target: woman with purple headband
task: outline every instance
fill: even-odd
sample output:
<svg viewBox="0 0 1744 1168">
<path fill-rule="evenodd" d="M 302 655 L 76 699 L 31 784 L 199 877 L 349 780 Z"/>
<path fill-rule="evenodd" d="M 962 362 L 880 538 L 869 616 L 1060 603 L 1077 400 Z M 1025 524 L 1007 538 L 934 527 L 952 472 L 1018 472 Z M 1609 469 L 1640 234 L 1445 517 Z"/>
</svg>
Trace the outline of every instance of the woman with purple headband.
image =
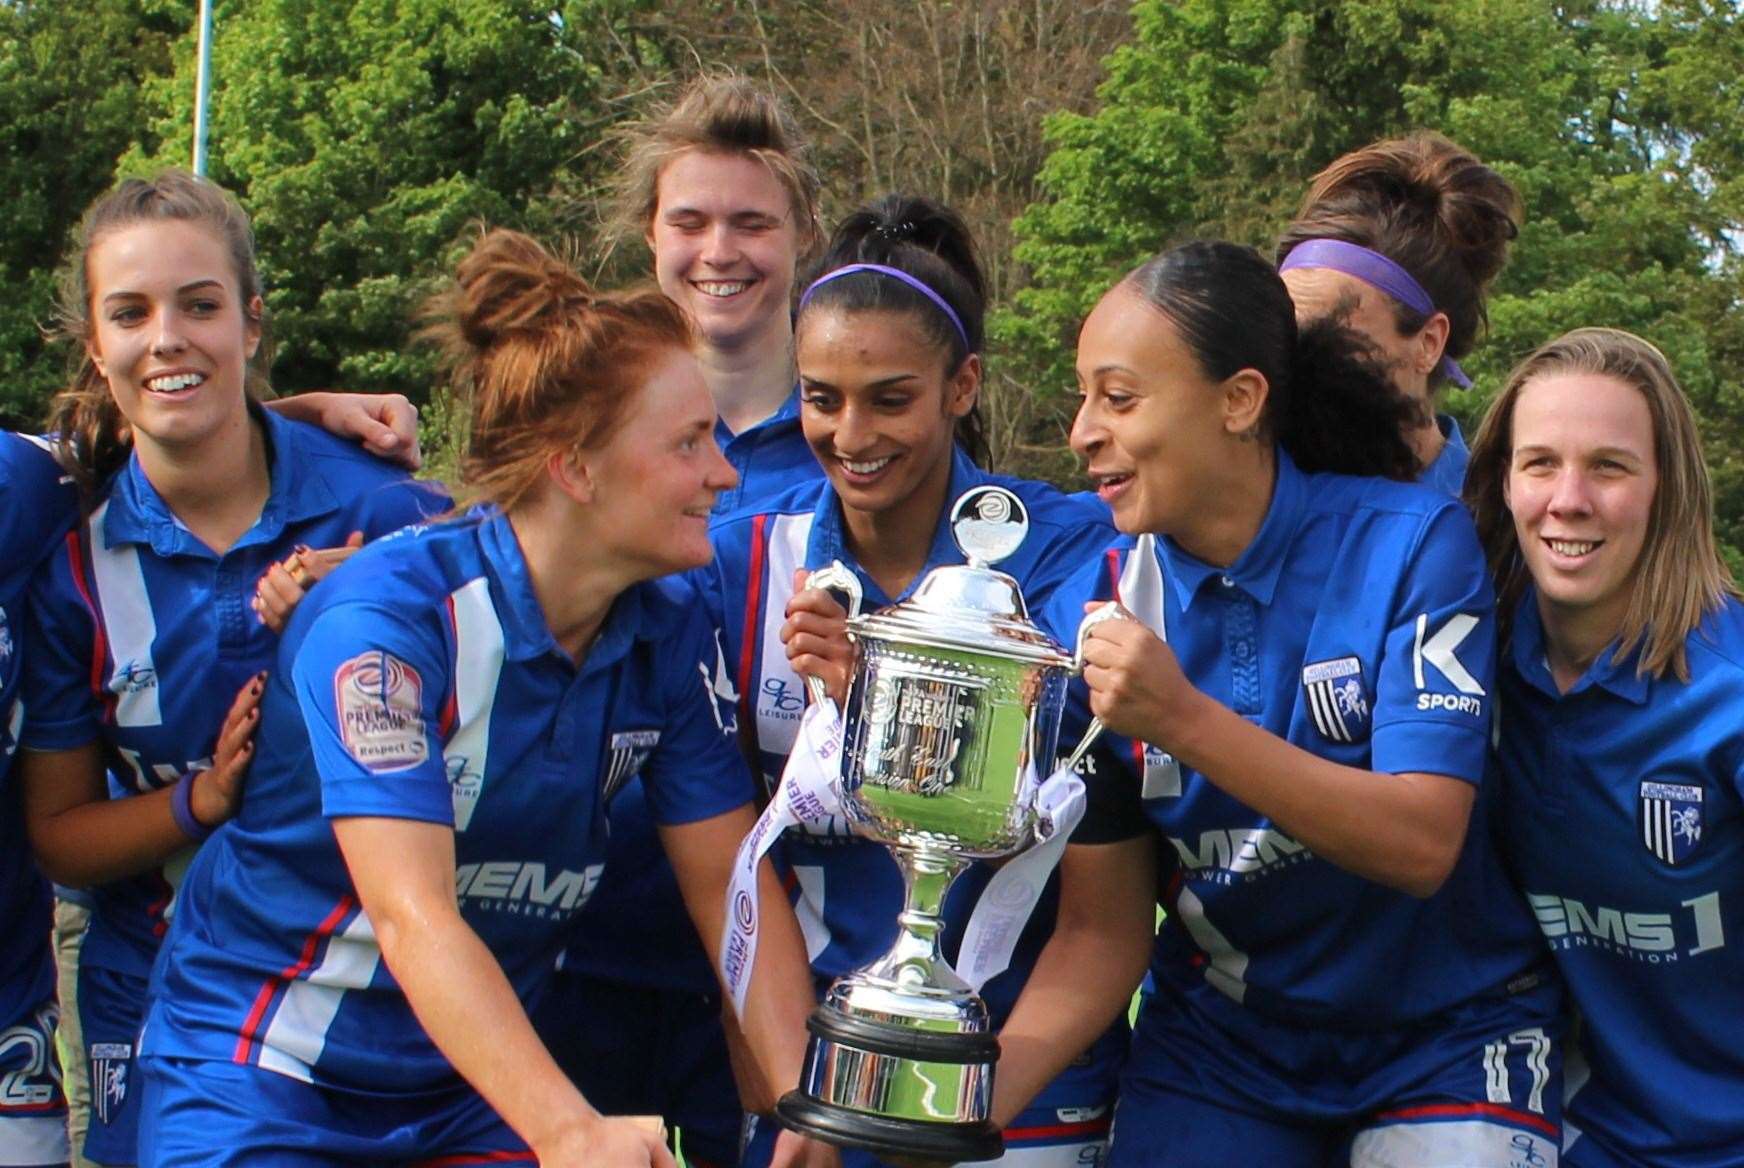
<svg viewBox="0 0 1744 1168">
<path fill-rule="evenodd" d="M 1467 151 L 1440 135 L 1425 132 L 1376 143 L 1341 157 L 1315 177 L 1297 215 L 1280 237 L 1277 253 L 1280 272 L 1303 321 L 1334 316 L 1370 341 L 1399 391 L 1422 407 L 1406 434 L 1423 468 L 1420 481 L 1447 494 L 1459 494 L 1469 454 L 1455 419 L 1434 409 L 1441 384 L 1471 385 L 1457 361 L 1470 351 L 1486 321 L 1484 303 L 1490 285 L 1503 266 L 1521 218 L 1520 196 L 1506 180 Z"/>
<path fill-rule="evenodd" d="M 991 475 L 976 464 L 984 452 L 977 407 L 982 381 L 984 282 L 967 229 L 957 214 L 929 200 L 889 196 L 849 216 L 836 230 L 819 275 L 800 298 L 795 327 L 803 431 L 826 476 L 714 524 L 715 563 L 705 571 L 739 706 L 741 741 L 771 788 L 781 775 L 803 711 L 805 674 L 844 680 L 830 647 L 841 643 L 843 610 L 827 593 L 802 588 L 805 572 L 840 560 L 858 575 L 870 609 L 905 599 L 932 568 L 963 561 L 948 527 L 951 504 L 969 489 L 995 483 L 1017 494 L 1027 509 L 1031 526 L 1024 544 L 999 567 L 1017 579 L 1032 607 L 1041 604 L 1065 576 L 1092 559 L 1114 538 L 1107 510 L 1091 496 L 1068 497 L 1046 484 Z M 828 981 L 883 954 L 894 939 L 904 890 L 887 849 L 854 835 L 837 819 L 786 833 L 773 853 L 795 898 L 820 993 Z M 1049 1083 L 1004 1129 L 1008 1158 L 1028 1165 L 1069 1167 L 1097 1162 L 1102 1154 L 1125 1035 L 1123 1022 Z M 983 993 L 998 1020 L 1014 1001 L 1054 923 L 1051 891 L 1033 916 L 1009 970 L 988 982 Z M 983 864 L 961 877 L 946 904 L 947 949 L 953 956 L 966 921 L 991 872 Z M 761 1124 L 745 1155 L 746 1166 L 767 1163 L 772 1125 Z M 849 1164 L 869 1163 L 865 1153 L 848 1152 Z"/>
</svg>

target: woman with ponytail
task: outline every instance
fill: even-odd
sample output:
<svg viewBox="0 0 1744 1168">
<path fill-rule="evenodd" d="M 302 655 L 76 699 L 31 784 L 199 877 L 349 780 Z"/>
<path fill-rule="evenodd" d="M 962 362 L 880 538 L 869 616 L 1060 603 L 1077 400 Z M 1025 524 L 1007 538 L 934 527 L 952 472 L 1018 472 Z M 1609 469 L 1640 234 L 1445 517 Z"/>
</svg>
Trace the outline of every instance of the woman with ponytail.
<svg viewBox="0 0 1744 1168">
<path fill-rule="evenodd" d="M 992 475 L 975 464 L 985 449 L 978 418 L 986 286 L 964 221 L 946 207 L 922 198 L 888 196 L 850 215 L 836 229 L 818 273 L 800 298 L 795 327 L 803 431 L 826 477 L 715 522 L 712 599 L 739 701 L 742 740 L 771 791 L 783 772 L 804 705 L 803 675 L 821 671 L 838 691 L 846 675 L 814 654 L 842 636 L 844 612 L 827 593 L 802 587 L 806 573 L 839 560 L 858 576 L 869 609 L 906 599 L 932 568 L 964 562 L 950 531 L 951 505 L 970 489 L 994 483 L 1017 494 L 1029 512 L 1029 538 L 999 568 L 1016 578 L 1032 608 L 1113 537 L 1106 510 L 1089 497 L 1068 497 L 1045 484 Z M 887 850 L 834 821 L 783 836 L 775 854 L 792 881 L 820 993 L 832 978 L 872 961 L 890 947 L 903 901 L 902 881 Z M 1099 1044 L 1090 1058 L 1059 1075 L 1026 1113 L 1006 1116 L 1006 1143 L 1014 1162 L 1067 1166 L 1091 1162 L 1103 1146 L 1124 1032 L 1116 1032 Z M 1008 972 L 989 982 L 985 994 L 997 1015 L 1014 999 L 1052 918 L 1046 907 L 1037 914 Z M 952 950 L 992 869 L 981 864 L 959 879 L 946 906 L 948 950 Z M 764 1164 L 772 1128 L 764 1122 L 745 1155 L 745 1164 Z M 849 1152 L 848 1162 L 866 1163 L 865 1153 Z"/>
<path fill-rule="evenodd" d="M 443 507 L 443 499 L 345 442 L 253 404 L 267 367 L 264 313 L 249 221 L 233 199 L 207 181 L 172 170 L 150 181 L 129 179 L 94 205 L 83 221 L 81 252 L 68 280 L 63 328 L 84 351 L 79 375 L 57 402 L 55 426 L 61 460 L 82 489 L 85 512 L 33 577 L 21 694 L 24 713 L 19 762 L 24 823 L 41 869 L 58 884 L 93 890 L 94 907 L 80 962 L 78 1008 L 96 1090 L 85 1155 L 104 1165 L 135 1164 L 137 1105 L 132 1069 L 149 974 L 180 871 L 195 846 L 235 812 L 262 671 L 271 662 L 278 636 L 252 606 L 262 579 L 302 591 L 357 542 L 387 533 Z"/>
<path fill-rule="evenodd" d="M 1109 291 L 1082 326 L 1077 362 L 1082 402 L 1071 437 L 1125 538 L 1058 591 L 1046 614 L 1056 631 L 1071 631 L 1093 604 L 1117 597 L 1137 619 L 1105 621 L 1091 629 L 1065 740 L 1094 715 L 1110 730 L 1087 767 L 1090 807 L 1062 863 L 1059 926 L 1004 1030 L 994 1110 L 1006 1115 L 1126 1006 L 1148 960 L 1156 987 L 1142 1005 L 1121 1087 L 1109 1162 L 1115 1165 L 1474 1165 L 1555 1164 L 1560 1103 L 1558 997 L 1530 916 L 1501 873 L 1477 803 L 1489 738 L 1495 602 L 1470 518 L 1455 499 L 1407 482 L 1417 465 L 1400 427 L 1410 408 L 1365 357 L 1361 341 L 1329 319 L 1299 328 L 1284 282 L 1252 249 L 1195 242 L 1157 255 Z M 1153 898 L 1168 914 L 1156 931 Z"/>
<path fill-rule="evenodd" d="M 733 744 L 733 718 L 706 682 L 719 669 L 717 642 L 695 600 L 666 576 L 708 561 L 708 513 L 735 476 L 711 440 L 715 414 L 695 363 L 689 321 L 654 289 L 597 295 L 571 268 L 522 235 L 491 231 L 461 264 L 455 289 L 432 305 L 431 335 L 445 346 L 472 418 L 462 477 L 472 511 L 361 550 L 293 613 L 266 693 L 257 755 L 238 816 L 198 856 L 183 888 L 146 1029 L 143 1163 L 163 1166 L 267 1162 L 291 1152 L 299 1163 L 422 1162 L 575 1166 L 672 1164 L 657 1131 L 601 1115 L 559 1070 L 533 1031 L 525 1010 L 550 982 L 557 949 L 600 876 L 610 787 L 638 770 L 702 937 L 718 938 L 733 847 L 753 822 L 751 780 Z M 804 955 L 790 914 L 768 916 L 746 1016 L 758 1073 L 778 1082 L 799 1070 Z M 764 903 L 781 902 L 772 873 L 765 871 Z"/>
<path fill-rule="evenodd" d="M 1341 157 L 1315 177 L 1296 217 L 1282 233 L 1275 254 L 1301 321 L 1335 318 L 1370 341 L 1397 391 L 1416 406 L 1404 426 L 1426 486 L 1457 496 L 1469 456 L 1455 419 L 1434 409 L 1442 384 L 1471 385 L 1457 361 L 1470 352 L 1486 323 L 1485 298 L 1504 265 L 1521 220 L 1521 198 L 1509 182 L 1470 153 L 1439 134 L 1420 131 L 1402 138 L 1380 141 Z"/>
</svg>

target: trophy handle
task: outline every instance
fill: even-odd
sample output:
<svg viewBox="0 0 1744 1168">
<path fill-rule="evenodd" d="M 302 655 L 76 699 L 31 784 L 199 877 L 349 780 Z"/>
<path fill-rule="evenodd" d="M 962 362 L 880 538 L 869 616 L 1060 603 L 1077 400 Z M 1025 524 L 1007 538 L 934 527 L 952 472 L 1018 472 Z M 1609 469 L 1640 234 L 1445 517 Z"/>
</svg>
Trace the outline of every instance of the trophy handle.
<svg viewBox="0 0 1744 1168">
<path fill-rule="evenodd" d="M 834 560 L 826 567 L 812 572 L 806 577 L 805 587 L 844 593 L 848 599 L 847 610 L 850 619 L 860 615 L 863 602 L 863 589 L 858 577 L 839 560 Z M 813 703 L 821 703 L 828 700 L 827 688 L 822 679 L 808 674 L 804 680 Z"/>
<path fill-rule="evenodd" d="M 1119 601 L 1109 601 L 1086 615 L 1079 626 L 1071 669 L 1074 674 L 1080 674 L 1084 668 L 1083 653 L 1089 630 L 1106 621 L 1118 619 L 1137 620 Z M 1102 734 L 1105 728 L 1100 718 L 1093 717 L 1084 734 L 1064 764 L 1065 769 L 1075 769 Z"/>
</svg>

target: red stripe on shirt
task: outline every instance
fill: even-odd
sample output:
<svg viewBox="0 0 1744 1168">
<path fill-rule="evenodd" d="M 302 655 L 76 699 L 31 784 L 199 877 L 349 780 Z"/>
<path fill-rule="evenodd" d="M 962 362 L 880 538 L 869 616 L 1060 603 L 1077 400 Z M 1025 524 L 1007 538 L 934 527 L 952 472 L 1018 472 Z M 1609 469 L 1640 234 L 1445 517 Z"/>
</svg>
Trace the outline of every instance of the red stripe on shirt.
<svg viewBox="0 0 1744 1168">
<path fill-rule="evenodd" d="M 243 1025 L 233 1059 L 237 1063 L 250 1063 L 260 1042 L 259 1030 L 272 1001 L 289 982 L 300 977 L 311 968 L 321 944 L 336 930 L 340 922 L 358 903 L 353 895 L 346 893 L 322 922 L 306 938 L 298 960 L 276 976 L 265 980 Z"/>
<path fill-rule="evenodd" d="M 92 587 L 86 578 L 79 531 L 76 527 L 66 537 L 71 577 L 92 618 L 93 636 L 90 682 L 93 693 L 105 703 L 106 711 L 112 710 L 115 697 L 104 685 L 107 653 L 106 636 L 99 608 L 94 599 Z"/>
<path fill-rule="evenodd" d="M 766 590 L 766 583 L 763 578 L 767 539 L 767 514 L 758 514 L 753 520 L 747 578 L 748 582 L 738 683 L 741 706 L 741 727 L 747 742 L 754 750 L 758 741 L 755 720 L 755 701 L 752 689 L 753 674 L 759 643 L 759 618 L 762 598 Z M 753 766 L 760 770 L 760 765 L 753 755 Z"/>
<path fill-rule="evenodd" d="M 500 1150 L 498 1151 L 449 1155 L 414 1162 L 414 1168 L 460 1168 L 467 1165 L 498 1164 L 510 1163 L 534 1166 L 537 1162 L 530 1150 Z"/>
<path fill-rule="evenodd" d="M 1375 1116 L 1371 1126 L 1382 1126 L 1392 1123 L 1466 1118 L 1477 1116 L 1498 1119 L 1511 1124 L 1529 1127 L 1553 1139 L 1561 1138 L 1559 1127 L 1542 1116 L 1491 1103 L 1474 1103 L 1460 1104 L 1433 1104 L 1410 1107 L 1380 1113 Z"/>
<path fill-rule="evenodd" d="M 1066 1141 L 1087 1140 L 1107 1133 L 1111 1125 L 1111 1116 L 1105 1115 L 1096 1119 L 1075 1123 L 1067 1123 L 1019 1128 L 1013 1127 L 1004 1130 L 1003 1135 L 1006 1140 L 1012 1142 L 1049 1140 Z"/>
<path fill-rule="evenodd" d="M 445 745 L 457 722 L 457 682 L 449 686 L 439 718 L 439 734 Z M 446 610 L 455 645 L 455 664 L 451 676 L 457 680 L 459 676 L 459 639 L 458 624 L 453 594 L 446 599 Z"/>
</svg>

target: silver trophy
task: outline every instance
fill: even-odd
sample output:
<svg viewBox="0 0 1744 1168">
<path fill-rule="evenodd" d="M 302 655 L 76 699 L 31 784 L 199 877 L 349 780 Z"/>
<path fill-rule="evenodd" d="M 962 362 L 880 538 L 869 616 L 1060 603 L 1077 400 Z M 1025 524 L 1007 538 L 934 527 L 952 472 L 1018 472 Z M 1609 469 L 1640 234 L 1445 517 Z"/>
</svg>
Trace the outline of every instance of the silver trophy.
<svg viewBox="0 0 1744 1168">
<path fill-rule="evenodd" d="M 844 705 L 845 734 L 840 783 L 843 812 L 856 832 L 890 847 L 907 888 L 896 943 L 881 959 L 836 980 L 809 1021 L 810 1038 L 800 1087 L 781 1098 L 777 1115 L 786 1126 L 818 1138 L 891 1156 L 955 1162 L 991 1159 L 1003 1154 L 1002 1135 L 989 1119 L 994 1065 L 1000 1051 L 985 1004 L 940 953 L 941 909 L 950 884 L 972 861 L 1011 856 L 1036 840 L 1038 782 L 1051 768 L 1073 655 L 1032 624 L 1016 581 L 989 566 L 1012 554 L 1024 541 L 1029 521 L 1021 500 L 1003 487 L 983 486 L 965 493 L 952 509 L 952 533 L 969 563 L 932 570 L 907 602 L 862 616 L 859 580 L 840 563 L 812 574 L 807 585 L 844 592 L 849 599 L 849 637 L 858 650 Z M 1123 614 L 1115 604 L 1088 616 L 1078 638 L 1096 621 Z M 1076 761 L 1097 731 L 1094 727 L 1072 757 Z M 822 683 L 809 679 L 815 697 L 822 697 Z"/>
</svg>

